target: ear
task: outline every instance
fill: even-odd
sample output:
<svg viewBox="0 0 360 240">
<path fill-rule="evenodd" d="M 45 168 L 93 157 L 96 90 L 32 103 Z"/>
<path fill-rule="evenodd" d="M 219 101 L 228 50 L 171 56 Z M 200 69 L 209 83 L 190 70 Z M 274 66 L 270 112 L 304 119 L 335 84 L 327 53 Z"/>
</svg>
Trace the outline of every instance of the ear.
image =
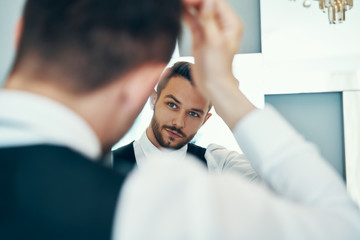
<svg viewBox="0 0 360 240">
<path fill-rule="evenodd" d="M 212 116 L 212 113 L 208 113 L 205 118 L 202 124 L 203 126 L 207 120 Z"/>
<path fill-rule="evenodd" d="M 14 38 L 15 44 L 16 49 L 18 49 L 20 42 L 21 37 L 23 30 L 23 26 L 24 20 L 23 22 L 23 17 L 21 17 L 18 21 L 15 28 L 15 34 Z"/>
<path fill-rule="evenodd" d="M 150 105 L 152 110 L 154 110 L 155 106 L 155 104 L 157 100 L 158 95 L 156 91 L 154 90 L 150 97 Z"/>
</svg>

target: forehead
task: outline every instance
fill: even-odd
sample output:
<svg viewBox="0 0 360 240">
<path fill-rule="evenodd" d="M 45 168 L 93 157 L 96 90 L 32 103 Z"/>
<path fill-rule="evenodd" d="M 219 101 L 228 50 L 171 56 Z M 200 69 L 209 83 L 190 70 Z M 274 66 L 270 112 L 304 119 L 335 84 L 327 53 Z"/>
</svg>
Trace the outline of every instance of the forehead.
<svg viewBox="0 0 360 240">
<path fill-rule="evenodd" d="M 180 76 L 175 76 L 170 78 L 168 82 L 161 92 L 161 94 L 158 98 L 162 99 L 166 98 L 170 95 L 174 96 L 184 107 L 189 108 L 194 108 L 201 109 L 205 112 L 207 112 L 209 105 L 209 101 L 201 95 L 201 93 L 186 79 Z"/>
</svg>

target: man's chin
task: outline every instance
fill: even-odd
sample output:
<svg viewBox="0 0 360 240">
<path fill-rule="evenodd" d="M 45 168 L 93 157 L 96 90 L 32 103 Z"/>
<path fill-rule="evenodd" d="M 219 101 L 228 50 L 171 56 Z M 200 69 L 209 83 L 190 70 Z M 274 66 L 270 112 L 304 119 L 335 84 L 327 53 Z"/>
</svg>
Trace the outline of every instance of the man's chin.
<svg viewBox="0 0 360 240">
<path fill-rule="evenodd" d="M 184 146 L 184 144 L 180 143 L 176 143 L 178 144 L 169 142 L 164 146 L 161 146 L 167 149 L 174 150 L 180 149 L 180 148 Z"/>
<path fill-rule="evenodd" d="M 169 146 L 168 148 L 175 149 L 176 150 L 181 148 L 186 144 L 180 143 L 182 144 L 174 144 Z"/>
</svg>

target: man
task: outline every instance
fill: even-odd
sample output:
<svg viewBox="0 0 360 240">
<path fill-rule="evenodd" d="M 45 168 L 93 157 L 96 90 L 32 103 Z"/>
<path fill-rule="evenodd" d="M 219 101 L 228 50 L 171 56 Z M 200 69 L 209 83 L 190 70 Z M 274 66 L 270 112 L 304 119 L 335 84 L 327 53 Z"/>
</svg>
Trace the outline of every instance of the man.
<svg viewBox="0 0 360 240">
<path fill-rule="evenodd" d="M 257 175 L 249 163 L 244 156 L 234 151 L 229 151 L 220 145 L 210 144 L 206 149 L 191 143 L 189 143 L 203 124 L 209 119 L 211 115 L 210 111 L 211 105 L 208 99 L 204 98 L 194 85 L 190 72 L 193 64 L 186 62 L 177 62 L 171 67 L 167 69 L 160 80 L 154 93 L 151 98 L 151 104 L 153 107 L 154 113 L 150 124 L 139 140 L 130 143 L 113 151 L 113 166 L 118 172 L 130 171 L 135 164 L 140 167 L 148 161 L 158 158 L 157 156 L 168 159 L 184 159 L 188 153 L 196 157 L 195 158 L 206 165 L 210 173 L 219 173 L 223 171 L 236 171 L 251 181 L 258 181 Z"/>
<path fill-rule="evenodd" d="M 180 29 L 181 5 L 179 0 L 147 0 L 125 1 L 79 0 L 28 0 L 25 5 L 23 17 L 18 29 L 16 58 L 10 74 L 0 94 L 0 197 L 0 239 L 109 239 L 112 232 L 112 226 L 119 193 L 125 177 L 97 164 L 108 153 L 115 142 L 125 134 L 142 108 L 172 54 Z"/>
<path fill-rule="evenodd" d="M 360 212 L 350 199 L 341 180 L 323 160 L 312 146 L 306 142 L 272 109 L 257 110 L 237 88 L 231 73 L 231 62 L 241 36 L 243 26 L 224 0 L 184 0 L 187 21 L 190 25 L 194 36 L 194 53 L 196 64 L 193 72 L 195 84 L 212 103 L 217 111 L 231 129 L 254 167 L 269 187 L 251 184 L 236 176 L 229 174 L 218 176 L 209 175 L 193 161 L 168 161 L 159 159 L 132 173 L 123 186 L 124 177 L 95 163 L 97 156 L 107 152 L 110 147 L 129 127 L 149 95 L 166 62 L 170 58 L 180 24 L 179 2 L 167 0 L 162 1 L 44 0 L 29 0 L 26 5 L 23 26 L 14 67 L 1 94 L 1 146 L 0 153 L 1 227 L 0 231 L 1 239 L 110 239 L 176 239 L 358 239 L 360 235 Z"/>
</svg>

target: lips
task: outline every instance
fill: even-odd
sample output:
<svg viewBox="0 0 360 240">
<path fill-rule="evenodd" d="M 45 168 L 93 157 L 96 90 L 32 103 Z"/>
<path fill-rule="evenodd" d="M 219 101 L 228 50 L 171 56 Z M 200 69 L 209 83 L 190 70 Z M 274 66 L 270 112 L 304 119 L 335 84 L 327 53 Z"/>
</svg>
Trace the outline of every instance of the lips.
<svg viewBox="0 0 360 240">
<path fill-rule="evenodd" d="M 170 137 L 177 138 L 182 138 L 185 136 L 177 131 L 166 128 L 165 129 L 166 131 Z"/>
</svg>

